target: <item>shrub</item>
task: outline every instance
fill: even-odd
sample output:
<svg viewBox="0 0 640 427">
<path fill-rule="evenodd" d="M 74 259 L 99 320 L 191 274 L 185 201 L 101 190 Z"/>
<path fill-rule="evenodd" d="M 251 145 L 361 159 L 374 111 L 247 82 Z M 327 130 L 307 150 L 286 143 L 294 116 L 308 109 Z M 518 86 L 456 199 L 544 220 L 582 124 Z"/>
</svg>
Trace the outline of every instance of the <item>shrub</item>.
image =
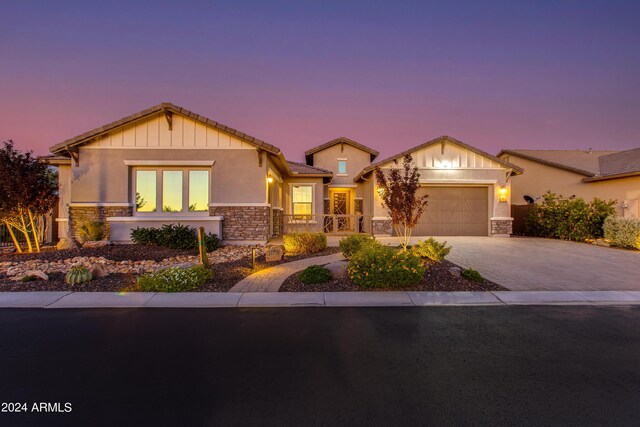
<svg viewBox="0 0 640 427">
<path fill-rule="evenodd" d="M 452 248 L 451 246 L 447 246 L 447 242 L 445 241 L 441 243 L 434 239 L 431 237 L 426 240 L 418 242 L 418 244 L 411 249 L 422 258 L 427 258 L 433 261 L 438 262 L 443 261 L 445 257 L 449 254 Z"/>
<path fill-rule="evenodd" d="M 138 285 L 142 291 L 151 292 L 178 292 L 191 290 L 200 287 L 209 279 L 213 276 L 213 271 L 201 265 L 188 268 L 173 267 L 140 276 L 137 280 Z"/>
<path fill-rule="evenodd" d="M 461 277 L 467 280 L 478 282 L 482 282 L 485 280 L 484 279 L 481 274 L 477 271 L 471 268 L 467 269 L 466 269 L 461 272 Z"/>
<path fill-rule="evenodd" d="M 640 250 L 640 219 L 618 217 L 614 216 L 609 216 L 604 223 L 604 237 L 614 246 L 636 249 Z"/>
<path fill-rule="evenodd" d="M 360 251 L 353 255 L 349 262 L 348 273 L 350 278 L 356 285 L 367 288 L 388 287 L 400 287 L 417 283 L 423 278 L 425 271 L 419 256 L 412 252 L 402 251 L 382 245 L 370 245 L 363 247 Z"/>
<path fill-rule="evenodd" d="M 106 236 L 106 228 L 104 223 L 100 221 L 88 221 L 81 224 L 79 231 L 79 237 L 82 242 L 91 241 L 96 241 L 103 240 Z"/>
<path fill-rule="evenodd" d="M 548 191 L 543 197 L 542 203 L 538 205 L 533 205 L 526 219 L 526 234 L 532 236 L 556 238 L 575 241 L 584 241 L 588 239 L 595 239 L 603 237 L 603 223 L 608 216 L 615 214 L 615 201 L 606 201 L 595 199 L 587 204 L 582 198 L 566 199 Z"/>
<path fill-rule="evenodd" d="M 374 237 L 366 234 L 352 234 L 341 239 L 339 243 L 340 248 L 343 254 L 347 259 L 351 258 L 354 254 L 358 252 L 365 246 L 373 244 L 379 244 Z"/>
<path fill-rule="evenodd" d="M 325 283 L 332 279 L 332 275 L 330 271 L 326 268 L 322 266 L 317 265 L 313 265 L 308 267 L 301 273 L 299 277 L 302 282 L 306 284 L 310 284 Z"/>
<path fill-rule="evenodd" d="M 327 248 L 327 239 L 325 233 L 292 233 L 283 235 L 283 242 L 286 253 L 317 253 Z"/>
<path fill-rule="evenodd" d="M 137 244 L 161 246 L 176 249 L 198 249 L 197 232 L 195 228 L 186 225 L 178 224 L 166 224 L 159 228 L 144 228 L 138 227 L 131 231 L 131 238 L 133 242 Z M 219 248 L 221 244 L 219 237 L 215 234 L 211 233 L 205 233 L 205 245 L 208 252 L 211 252 Z"/>
</svg>

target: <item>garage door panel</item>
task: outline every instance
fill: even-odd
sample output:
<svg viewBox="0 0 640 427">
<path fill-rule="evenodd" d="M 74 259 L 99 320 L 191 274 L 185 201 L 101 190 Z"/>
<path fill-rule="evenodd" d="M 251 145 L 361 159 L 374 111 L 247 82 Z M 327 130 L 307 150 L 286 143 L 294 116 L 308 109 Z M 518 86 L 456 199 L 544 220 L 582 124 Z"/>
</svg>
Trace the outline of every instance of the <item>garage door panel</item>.
<svg viewBox="0 0 640 427">
<path fill-rule="evenodd" d="M 418 190 L 419 195 L 429 194 L 427 207 L 414 231 L 414 235 L 425 235 L 429 236 L 446 235 L 488 235 L 488 191 L 486 187 L 423 187 Z"/>
</svg>

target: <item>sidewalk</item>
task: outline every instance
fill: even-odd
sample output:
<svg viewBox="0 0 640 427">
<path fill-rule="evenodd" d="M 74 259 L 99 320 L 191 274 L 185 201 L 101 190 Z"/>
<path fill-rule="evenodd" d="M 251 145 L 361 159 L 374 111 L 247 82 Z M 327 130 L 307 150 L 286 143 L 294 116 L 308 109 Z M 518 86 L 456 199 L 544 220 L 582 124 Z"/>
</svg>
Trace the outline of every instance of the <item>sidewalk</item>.
<svg viewBox="0 0 640 427">
<path fill-rule="evenodd" d="M 45 308 L 50 309 L 73 308 L 146 308 L 173 307 L 177 308 L 252 307 L 302 307 L 306 306 L 329 307 L 404 306 L 410 307 L 421 306 L 463 306 L 470 305 L 479 306 L 550 305 L 640 305 L 640 291 L 528 291 L 516 292 L 512 291 L 478 292 L 429 292 L 400 291 L 396 292 L 326 292 L 288 293 L 266 292 L 228 293 L 142 293 L 74 292 L 0 292 L 0 308 Z"/>
</svg>

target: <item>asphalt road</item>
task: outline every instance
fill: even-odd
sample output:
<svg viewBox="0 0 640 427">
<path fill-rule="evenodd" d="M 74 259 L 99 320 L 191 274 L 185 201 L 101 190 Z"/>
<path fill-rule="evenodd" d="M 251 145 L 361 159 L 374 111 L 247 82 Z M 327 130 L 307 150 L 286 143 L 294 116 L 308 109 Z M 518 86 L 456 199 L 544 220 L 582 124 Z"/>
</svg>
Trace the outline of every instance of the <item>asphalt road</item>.
<svg viewBox="0 0 640 427">
<path fill-rule="evenodd" d="M 212 425 L 563 425 L 638 425 L 640 421 L 640 307 L 491 307 L 218 309 L 0 310 L 0 402 L 26 402 L 28 413 L 0 413 L 0 425 L 171 426 Z M 71 412 L 30 412 L 34 402 L 71 403 Z"/>
</svg>

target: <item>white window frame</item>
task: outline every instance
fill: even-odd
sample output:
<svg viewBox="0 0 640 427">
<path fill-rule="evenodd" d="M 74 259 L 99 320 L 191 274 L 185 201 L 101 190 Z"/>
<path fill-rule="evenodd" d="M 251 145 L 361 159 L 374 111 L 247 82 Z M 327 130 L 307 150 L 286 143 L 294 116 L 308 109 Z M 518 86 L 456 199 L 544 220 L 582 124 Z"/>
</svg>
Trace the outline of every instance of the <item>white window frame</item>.
<svg viewBox="0 0 640 427">
<path fill-rule="evenodd" d="M 337 170 L 336 176 L 348 176 L 348 158 L 337 158 L 338 165 Z M 340 173 L 340 163 L 343 162 L 344 162 L 345 167 L 345 171 L 344 173 Z"/>
<path fill-rule="evenodd" d="M 316 183 L 289 183 L 290 188 L 289 189 L 290 200 L 289 203 L 289 209 L 290 215 L 294 216 L 294 212 L 293 205 L 294 205 L 293 198 L 293 191 L 294 187 L 308 186 L 313 188 L 312 189 L 311 211 L 312 219 L 316 214 L 316 203 L 315 199 L 316 193 Z M 307 222 L 304 220 L 300 220 L 300 222 Z M 297 222 L 296 220 L 292 222 Z"/>
<path fill-rule="evenodd" d="M 179 216 L 198 217 L 209 216 L 209 204 L 211 201 L 211 167 L 187 166 L 178 167 L 176 166 L 159 166 L 155 167 L 137 166 L 132 169 L 132 202 L 134 216 L 164 216 L 168 217 Z M 156 171 L 156 212 L 138 212 L 136 206 L 137 182 L 137 171 Z M 183 210 L 179 212 L 165 212 L 162 210 L 163 206 L 163 171 L 182 171 L 182 206 Z M 208 185 L 206 209 L 204 211 L 192 212 L 188 210 L 189 204 L 189 171 L 204 171 L 208 172 Z"/>
</svg>

